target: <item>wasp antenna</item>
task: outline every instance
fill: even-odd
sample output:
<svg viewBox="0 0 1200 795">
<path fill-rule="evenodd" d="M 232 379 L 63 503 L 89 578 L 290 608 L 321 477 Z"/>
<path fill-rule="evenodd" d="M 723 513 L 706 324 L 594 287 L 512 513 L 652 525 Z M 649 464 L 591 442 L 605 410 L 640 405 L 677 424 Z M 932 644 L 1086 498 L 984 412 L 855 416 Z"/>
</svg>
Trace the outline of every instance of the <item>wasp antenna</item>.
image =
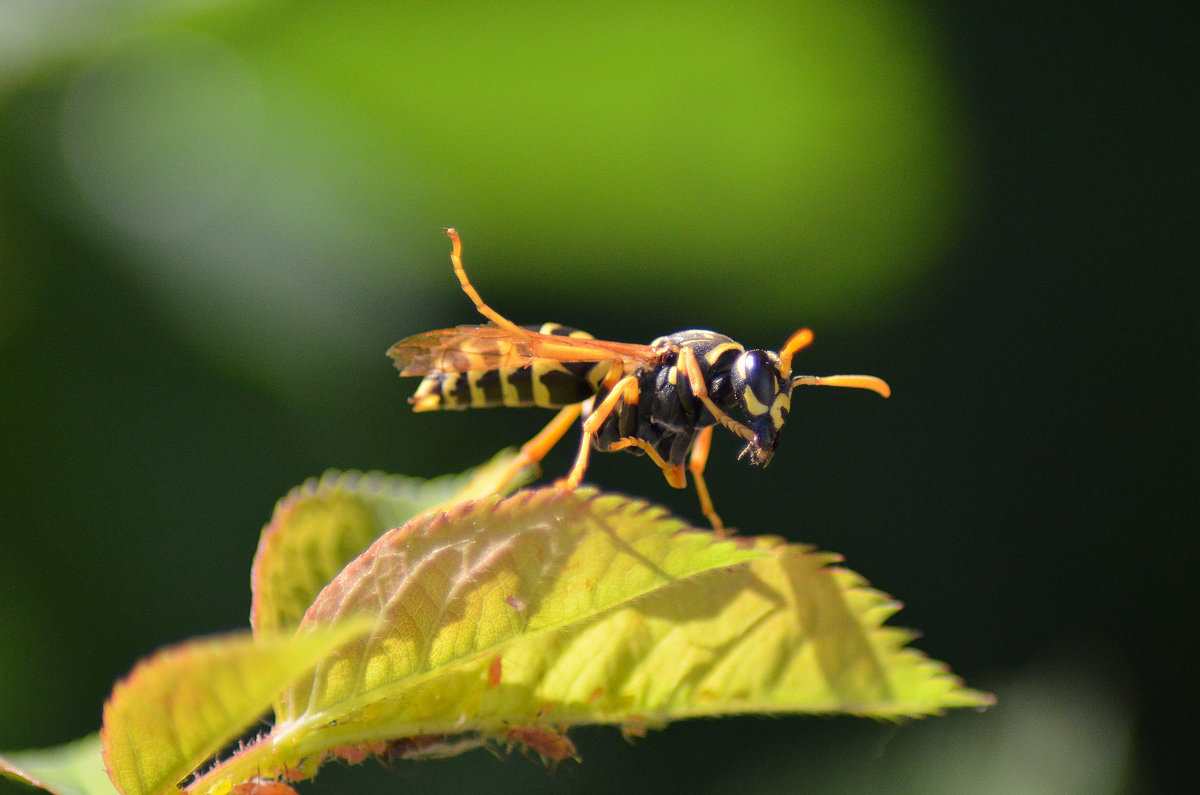
<svg viewBox="0 0 1200 795">
<path fill-rule="evenodd" d="M 786 341 L 779 354 L 780 359 L 781 369 L 784 374 L 790 374 L 791 370 L 791 360 L 795 353 L 812 343 L 814 336 L 812 331 L 807 328 L 802 328 L 796 332 Z"/>
<path fill-rule="evenodd" d="M 886 398 L 890 396 L 891 392 L 889 385 L 881 379 L 873 376 L 859 375 L 836 375 L 823 377 L 811 376 L 799 376 L 793 377 L 791 382 L 793 387 L 800 385 L 813 385 L 847 387 L 868 389 L 877 393 Z"/>
</svg>

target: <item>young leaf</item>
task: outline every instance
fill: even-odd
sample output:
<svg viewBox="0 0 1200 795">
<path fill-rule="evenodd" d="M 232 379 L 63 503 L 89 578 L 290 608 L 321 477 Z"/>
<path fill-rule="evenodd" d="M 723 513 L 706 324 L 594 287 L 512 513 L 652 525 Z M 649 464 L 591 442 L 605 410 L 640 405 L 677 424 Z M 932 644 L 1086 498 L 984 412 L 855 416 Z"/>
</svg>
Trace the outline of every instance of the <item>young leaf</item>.
<svg viewBox="0 0 1200 795">
<path fill-rule="evenodd" d="M 105 707 L 101 734 L 105 765 L 116 788 L 126 795 L 175 792 L 179 782 L 248 727 L 268 709 L 272 700 L 289 682 L 370 626 L 354 620 L 288 637 L 253 637 L 243 634 L 192 641 L 159 652 L 136 666 L 126 679 L 117 685 Z"/>
<path fill-rule="evenodd" d="M 849 713 L 884 718 L 924 716 L 955 707 L 983 707 L 994 701 L 990 695 L 967 689 L 945 667 L 906 647 L 913 635 L 881 624 L 900 606 L 867 586 L 856 574 L 836 566 L 836 556 L 760 537 L 755 545 L 770 556 L 696 577 L 685 589 L 664 589 L 575 631 L 520 641 L 509 646 L 501 657 L 502 683 L 480 705 L 480 719 L 510 714 L 514 692 L 543 705 L 542 719 L 554 725 L 615 722 L 635 733 L 682 718 L 747 713 Z"/>
<path fill-rule="evenodd" d="M 330 471 L 301 485 L 277 503 L 272 519 L 263 530 L 251 574 L 253 595 L 251 622 L 255 634 L 294 630 L 317 594 L 350 561 L 370 545 L 382 532 L 399 526 L 416 515 L 443 503 L 447 505 L 517 487 L 528 478 L 510 478 L 517 454 L 506 450 L 482 466 L 458 475 L 426 480 L 386 474 Z"/>
<path fill-rule="evenodd" d="M 0 773 L 58 795 L 115 795 L 117 791 L 105 772 L 101 752 L 100 735 L 96 733 L 64 745 L 51 748 L 6 753 L 0 756 Z"/>
<path fill-rule="evenodd" d="M 547 489 L 470 502 L 423 514 L 383 535 L 323 588 L 301 620 L 299 638 L 359 615 L 371 625 L 370 632 L 311 656 L 318 663 L 275 696 L 276 727 L 193 781 L 188 792 L 222 795 L 237 787 L 286 787 L 269 779 L 298 780 L 312 775 L 330 756 L 356 763 L 371 754 L 410 758 L 451 755 L 484 743 L 519 744 L 554 761 L 576 756 L 565 729 L 578 724 L 615 723 L 631 735 L 676 719 L 736 713 L 849 713 L 888 718 L 928 715 L 953 707 L 988 705 L 992 697 L 967 688 L 942 665 L 907 647 L 911 634 L 883 624 L 899 607 L 829 555 L 767 537 L 724 539 L 688 527 L 653 505 L 588 490 Z M 144 700 L 125 712 L 147 711 L 161 699 L 172 706 L 202 678 L 207 689 L 172 721 L 160 719 L 126 744 L 152 760 L 133 772 L 155 784 L 126 790 L 138 793 L 165 790 L 245 726 L 245 715 L 221 703 L 227 684 L 246 676 L 247 658 L 232 655 L 209 665 L 173 665 L 172 687 L 146 687 L 139 671 Z M 178 740 L 186 714 L 208 716 L 209 734 L 187 744 Z M 153 737 L 166 737 L 185 750 L 155 767 Z"/>
<path fill-rule="evenodd" d="M 502 731 L 504 723 L 532 723 L 543 705 L 531 697 L 512 701 L 506 714 L 480 721 L 479 704 L 489 691 L 490 662 L 511 642 L 570 631 L 658 590 L 679 588 L 680 598 L 688 599 L 687 583 L 705 572 L 737 565 L 766 554 L 738 541 L 716 539 L 712 533 L 693 531 L 661 509 L 645 503 L 586 490 L 524 491 L 504 501 L 492 498 L 424 514 L 402 528 L 386 533 L 325 588 L 305 615 L 301 629 L 324 626 L 355 614 L 373 616 L 376 628 L 369 635 L 348 644 L 282 693 L 275 731 L 196 782 L 194 792 L 216 790 L 223 781 L 241 781 L 260 770 L 307 769 L 306 762 L 340 746 L 462 731 Z"/>
</svg>

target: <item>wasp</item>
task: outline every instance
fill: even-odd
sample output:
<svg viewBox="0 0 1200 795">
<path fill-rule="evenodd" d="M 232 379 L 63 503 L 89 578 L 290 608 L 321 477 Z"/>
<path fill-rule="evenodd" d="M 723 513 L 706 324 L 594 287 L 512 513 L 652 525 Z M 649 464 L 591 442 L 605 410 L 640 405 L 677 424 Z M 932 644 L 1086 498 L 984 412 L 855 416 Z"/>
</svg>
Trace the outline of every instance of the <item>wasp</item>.
<svg viewBox="0 0 1200 795">
<path fill-rule="evenodd" d="M 583 436 L 571 471 L 556 484 L 563 489 L 577 488 L 585 474 L 591 450 L 628 452 L 650 458 L 673 488 L 686 488 L 685 467 L 692 474 L 702 511 L 719 534 L 725 527 L 714 508 L 704 476 L 714 428 L 720 424 L 746 443 L 738 457 L 764 467 L 775 454 L 780 431 L 789 416 L 792 389 L 800 384 L 864 388 L 888 398 L 891 389 L 882 379 L 863 375 L 791 375 L 792 356 L 811 343 L 814 334 L 806 328 L 793 333 L 779 352 L 748 350 L 725 335 L 706 330 L 685 330 L 661 337 L 646 345 L 599 340 L 580 330 L 553 323 L 520 327 L 487 305 L 469 281 L 461 260 L 461 240 L 455 229 L 445 229 L 452 242 L 451 262 L 463 290 L 490 324 L 429 331 L 397 342 L 388 352 L 402 376 L 424 376 L 410 402 L 416 412 L 501 406 L 535 406 L 560 409 L 554 419 L 521 449 L 505 479 L 540 461 L 582 415 Z"/>
</svg>

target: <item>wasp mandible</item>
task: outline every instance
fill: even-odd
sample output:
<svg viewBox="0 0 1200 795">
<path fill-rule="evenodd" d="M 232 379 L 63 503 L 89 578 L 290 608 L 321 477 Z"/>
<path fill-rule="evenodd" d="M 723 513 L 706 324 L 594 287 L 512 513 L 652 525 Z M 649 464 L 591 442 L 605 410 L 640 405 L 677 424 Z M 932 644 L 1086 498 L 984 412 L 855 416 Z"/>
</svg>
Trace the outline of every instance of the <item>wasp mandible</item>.
<svg viewBox="0 0 1200 795">
<path fill-rule="evenodd" d="M 775 453 L 781 428 L 789 416 L 792 389 L 799 384 L 864 388 L 888 398 L 891 388 L 881 379 L 867 375 L 792 376 L 792 356 L 811 343 L 814 334 L 806 328 L 793 333 L 779 352 L 748 350 L 727 336 L 708 330 L 686 330 L 663 336 L 646 345 L 599 340 L 582 331 L 553 323 L 520 327 L 488 306 L 468 280 L 461 258 L 461 241 L 455 229 L 447 228 L 452 244 L 451 263 L 464 291 L 490 324 L 424 332 L 396 343 L 388 352 L 402 376 L 424 376 L 410 402 L 416 412 L 502 406 L 537 406 L 561 410 L 540 433 L 524 445 L 505 477 L 510 479 L 526 466 L 537 465 L 581 415 L 584 436 L 570 472 L 555 485 L 569 490 L 580 485 L 592 450 L 625 451 L 651 458 L 674 488 L 686 488 L 685 466 L 692 474 L 703 512 L 719 534 L 725 532 L 703 477 L 714 427 L 721 425 L 746 442 L 738 457 L 764 467 Z M 731 415 L 736 409 L 745 421 Z"/>
</svg>

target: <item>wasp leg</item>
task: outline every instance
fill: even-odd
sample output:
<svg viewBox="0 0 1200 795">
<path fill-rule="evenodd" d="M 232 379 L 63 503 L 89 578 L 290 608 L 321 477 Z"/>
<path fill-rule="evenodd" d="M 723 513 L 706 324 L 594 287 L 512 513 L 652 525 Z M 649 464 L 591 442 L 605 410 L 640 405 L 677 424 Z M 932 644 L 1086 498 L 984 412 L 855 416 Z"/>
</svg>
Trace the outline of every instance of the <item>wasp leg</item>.
<svg viewBox="0 0 1200 795">
<path fill-rule="evenodd" d="M 703 475 L 711 443 L 713 425 L 701 430 L 692 451 L 688 466 L 693 475 L 702 511 L 712 525 L 718 537 L 724 537 L 726 533 L 725 526 L 713 506 Z M 631 437 L 627 437 L 618 440 L 606 449 L 614 451 L 633 446 L 641 448 L 662 471 L 669 484 L 676 488 L 686 488 L 686 478 L 682 464 L 668 464 L 649 443 L 642 439 Z"/>
<path fill-rule="evenodd" d="M 708 426 L 699 432 L 689 458 L 688 468 L 692 475 L 700 502 L 701 509 L 712 525 L 718 537 L 723 537 L 727 534 L 725 527 L 719 516 L 715 511 L 703 474 L 706 466 L 711 444 L 714 426 Z"/>
<path fill-rule="evenodd" d="M 600 427 L 621 400 L 630 405 L 637 404 L 640 393 L 635 375 L 621 377 L 612 387 L 610 392 L 583 424 L 583 436 L 576 460 L 567 477 L 559 481 L 556 485 L 565 489 L 572 489 L 578 487 L 586 469 L 590 453 L 592 439 L 595 437 Z"/>
<path fill-rule="evenodd" d="M 606 449 L 610 451 L 616 451 L 632 446 L 640 447 L 663 472 L 666 479 L 673 488 L 686 488 L 686 479 L 683 466 L 679 464 L 668 464 L 649 443 L 642 439 L 634 437 L 626 437 L 616 441 Z"/>
<path fill-rule="evenodd" d="M 583 410 L 583 403 L 577 403 L 565 407 L 534 437 L 522 446 L 518 455 L 501 475 L 497 491 L 501 491 L 524 469 L 529 466 L 538 467 L 543 459 L 574 423 Z"/>
<path fill-rule="evenodd" d="M 446 227 L 445 232 L 452 242 L 451 260 L 456 274 L 464 291 L 473 302 L 478 311 L 498 326 L 519 336 L 528 337 L 530 332 L 499 314 L 484 302 L 469 280 L 467 276 L 461 260 L 461 241 L 456 229 Z"/>
<path fill-rule="evenodd" d="M 708 395 L 703 375 L 693 349 L 689 346 L 682 346 L 679 351 L 678 358 L 688 378 L 691 391 L 720 423 L 735 434 L 749 442 L 758 443 L 758 437 L 750 428 L 734 419 L 716 405 Z"/>
</svg>

